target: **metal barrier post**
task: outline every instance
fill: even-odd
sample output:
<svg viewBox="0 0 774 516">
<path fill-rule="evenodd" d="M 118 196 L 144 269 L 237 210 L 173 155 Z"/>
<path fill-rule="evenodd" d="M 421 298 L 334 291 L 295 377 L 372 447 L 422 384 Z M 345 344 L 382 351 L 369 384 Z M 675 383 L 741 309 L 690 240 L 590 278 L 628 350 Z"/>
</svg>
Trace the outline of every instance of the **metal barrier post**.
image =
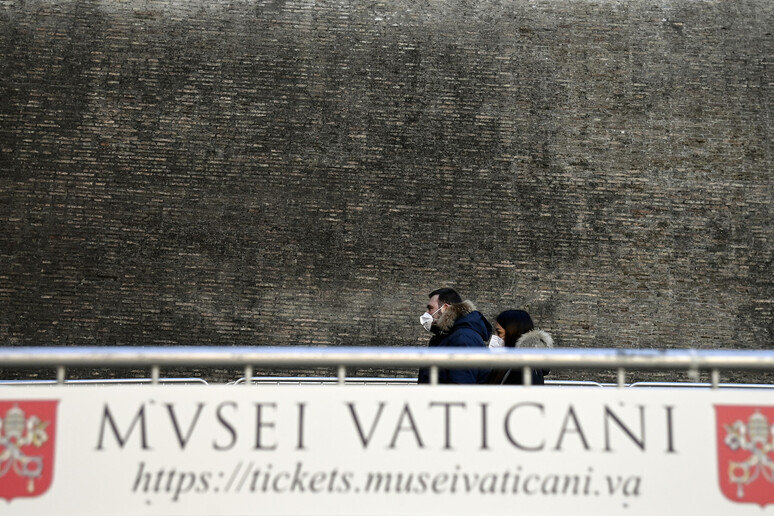
<svg viewBox="0 0 774 516">
<path fill-rule="evenodd" d="M 253 371 L 253 366 L 251 365 L 245 365 L 244 373 L 245 379 L 245 384 L 247 385 L 251 385 L 252 383 Z"/>
<path fill-rule="evenodd" d="M 438 366 L 434 365 L 430 367 L 430 384 L 433 385 L 437 385 L 438 383 L 439 370 Z"/>
<path fill-rule="evenodd" d="M 532 384 L 532 380 L 531 367 L 527 366 L 524 366 L 522 371 L 523 378 L 522 378 L 524 387 L 525 386 L 531 386 Z"/>
<path fill-rule="evenodd" d="M 697 351 L 693 349 L 689 351 L 690 353 L 691 363 L 687 371 L 687 375 L 690 380 L 694 382 L 700 382 L 700 372 L 698 364 L 698 356 Z"/>
<path fill-rule="evenodd" d="M 151 382 L 154 386 L 155 385 L 159 383 L 160 372 L 160 368 L 158 365 L 154 365 L 152 366 L 151 367 Z"/>
<path fill-rule="evenodd" d="M 66 370 L 64 366 L 57 366 L 57 383 L 59 384 L 63 384 L 65 383 L 66 375 Z"/>
<path fill-rule="evenodd" d="M 712 389 L 717 389 L 719 388 L 720 378 L 720 374 L 718 369 L 715 368 L 711 370 L 711 379 Z"/>
<path fill-rule="evenodd" d="M 346 382 L 346 366 L 342 365 L 338 366 L 338 384 L 343 386 Z"/>
<path fill-rule="evenodd" d="M 620 388 L 624 388 L 626 384 L 625 377 L 626 373 L 625 368 L 622 367 L 617 369 L 617 387 Z"/>
</svg>

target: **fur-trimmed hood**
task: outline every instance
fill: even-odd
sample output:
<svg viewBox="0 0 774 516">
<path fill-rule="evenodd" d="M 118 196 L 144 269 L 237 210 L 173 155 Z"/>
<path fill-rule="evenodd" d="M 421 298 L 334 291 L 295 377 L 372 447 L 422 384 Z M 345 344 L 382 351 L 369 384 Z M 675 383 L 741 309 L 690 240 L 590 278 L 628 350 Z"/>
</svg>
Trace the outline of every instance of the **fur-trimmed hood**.
<svg viewBox="0 0 774 516">
<path fill-rule="evenodd" d="M 436 324 L 440 331 L 446 333 L 450 332 L 455 323 L 459 318 L 477 310 L 475 306 L 470 300 L 466 300 L 461 303 L 448 305 L 447 311 L 442 312 Z"/>
<path fill-rule="evenodd" d="M 550 334 L 542 330 L 535 329 L 524 334 L 516 341 L 515 346 L 517 348 L 552 348 L 554 343 Z"/>
<path fill-rule="evenodd" d="M 433 327 L 437 331 L 429 343 L 430 347 L 447 348 L 471 348 L 486 349 L 486 343 L 492 334 L 492 326 L 470 301 L 464 301 L 457 304 L 448 304 L 443 310 Z M 438 368 L 438 382 L 456 384 L 484 384 L 488 381 L 490 369 L 466 368 Z M 418 383 L 430 383 L 429 368 L 421 368 L 419 372 Z"/>
</svg>

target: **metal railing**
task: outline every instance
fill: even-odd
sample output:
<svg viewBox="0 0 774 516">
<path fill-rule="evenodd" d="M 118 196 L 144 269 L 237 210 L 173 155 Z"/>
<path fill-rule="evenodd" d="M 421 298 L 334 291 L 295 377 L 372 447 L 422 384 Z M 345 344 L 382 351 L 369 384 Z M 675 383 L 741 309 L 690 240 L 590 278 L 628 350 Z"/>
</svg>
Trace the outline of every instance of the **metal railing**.
<svg viewBox="0 0 774 516">
<path fill-rule="evenodd" d="M 281 385 L 292 384 L 296 385 L 323 384 L 327 385 L 340 383 L 337 377 L 277 376 L 260 376 L 252 378 L 248 381 L 253 384 L 260 384 Z M 348 377 L 344 380 L 347 385 L 417 385 L 417 378 L 395 377 Z M 592 381 L 558 380 L 545 380 L 545 384 L 551 386 L 601 387 L 615 386 L 615 384 L 604 384 Z M 244 384 L 246 379 L 242 377 L 228 384 L 232 385 Z M 643 385 L 644 381 L 636 384 L 630 384 L 629 387 Z M 697 386 L 709 386 L 709 384 L 689 384 Z M 674 385 L 667 382 L 662 382 L 663 386 Z"/>
<path fill-rule="evenodd" d="M 202 384 L 208 384 L 208 382 L 200 378 L 160 378 L 155 380 L 151 378 L 90 378 L 86 379 L 66 379 L 62 382 L 52 379 L 33 379 L 11 380 L 0 380 L 0 386 L 39 385 L 55 385 L 61 383 L 67 384 L 90 385 L 111 385 L 150 384 L 174 384 L 179 385 Z"/>
<path fill-rule="evenodd" d="M 57 383 L 65 383 L 67 367 L 141 367 L 150 369 L 152 383 L 159 383 L 160 367 L 243 367 L 245 378 L 253 378 L 254 367 L 336 367 L 338 384 L 346 383 L 346 367 L 430 367 L 431 384 L 438 383 L 438 368 L 523 368 L 526 382 L 530 377 L 529 368 L 560 369 L 604 369 L 617 371 L 617 386 L 625 387 L 626 370 L 686 370 L 691 378 L 697 378 L 700 371 L 710 371 L 712 388 L 719 387 L 719 370 L 774 370 L 774 351 L 760 350 L 651 350 L 629 349 L 577 349 L 571 348 L 539 349 L 503 348 L 492 350 L 484 348 L 346 347 L 27 347 L 5 348 L 0 351 L 0 368 L 56 368 Z"/>
<path fill-rule="evenodd" d="M 719 388 L 723 389 L 728 388 L 758 390 L 774 390 L 774 384 L 722 383 L 714 386 L 710 383 L 701 382 L 639 381 L 625 385 L 629 388 L 645 388 L 649 387 L 668 388 L 687 388 L 698 389 Z M 330 385 L 338 383 L 338 378 L 330 376 L 323 377 L 303 376 L 259 376 L 249 379 L 250 384 L 273 385 Z M 417 385 L 417 378 L 393 377 L 348 377 L 344 380 L 347 385 Z M 546 379 L 544 385 L 551 387 L 586 387 L 607 388 L 618 387 L 616 383 L 602 383 L 586 380 L 552 380 Z M 246 378 L 242 377 L 228 383 L 230 385 L 237 385 L 246 383 Z M 48 383 L 54 383 L 53 379 Z M 0 380 L 0 385 L 4 384 Z"/>
<path fill-rule="evenodd" d="M 249 379 L 249 382 L 244 376 L 228 384 L 235 385 L 239 385 L 247 382 L 251 384 L 292 385 L 328 385 L 341 383 L 339 378 L 330 376 L 257 376 Z M 351 377 L 347 376 L 344 381 L 347 385 L 413 385 L 417 384 L 417 378 L 397 377 Z"/>
</svg>

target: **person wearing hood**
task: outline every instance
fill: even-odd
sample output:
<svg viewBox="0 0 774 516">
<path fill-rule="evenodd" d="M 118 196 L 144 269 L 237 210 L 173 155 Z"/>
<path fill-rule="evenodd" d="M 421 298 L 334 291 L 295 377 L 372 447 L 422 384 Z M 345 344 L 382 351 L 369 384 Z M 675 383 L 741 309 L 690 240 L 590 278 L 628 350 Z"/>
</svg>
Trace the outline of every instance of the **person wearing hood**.
<svg viewBox="0 0 774 516">
<path fill-rule="evenodd" d="M 535 328 L 532 319 L 526 311 L 520 310 L 507 310 L 499 314 L 496 319 L 495 326 L 496 335 L 491 338 L 489 348 L 504 347 L 527 348 L 553 348 L 553 340 L 551 335 L 544 331 Z M 503 385 L 523 385 L 523 368 L 514 368 L 505 370 L 501 369 L 495 369 L 491 372 L 488 383 Z M 544 385 L 544 376 L 549 374 L 550 370 L 538 369 L 532 369 L 532 385 Z"/>
<path fill-rule="evenodd" d="M 420 317 L 420 321 L 424 328 L 433 334 L 427 346 L 436 347 L 485 348 L 492 334 L 492 326 L 470 301 L 463 301 L 461 297 L 453 288 L 441 288 L 430 293 L 426 312 Z M 439 369 L 438 382 L 442 384 L 486 384 L 491 370 L 485 369 Z M 422 384 L 430 383 L 429 368 L 423 368 L 419 370 L 418 383 Z"/>
</svg>

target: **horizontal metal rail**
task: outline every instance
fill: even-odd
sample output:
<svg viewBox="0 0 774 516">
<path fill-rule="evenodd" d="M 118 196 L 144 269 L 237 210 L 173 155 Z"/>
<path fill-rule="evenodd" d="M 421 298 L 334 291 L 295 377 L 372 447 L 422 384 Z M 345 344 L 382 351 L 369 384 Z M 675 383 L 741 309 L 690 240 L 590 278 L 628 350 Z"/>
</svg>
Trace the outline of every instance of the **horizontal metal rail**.
<svg viewBox="0 0 774 516">
<path fill-rule="evenodd" d="M 762 390 L 760 389 L 770 390 L 774 389 L 774 385 L 770 384 L 753 384 L 731 383 L 721 383 L 717 385 L 714 385 L 710 383 L 688 382 L 636 382 L 628 385 L 629 388 L 669 387 L 688 388 L 698 389 L 705 388 L 728 388 L 741 389 Z"/>
<path fill-rule="evenodd" d="M 141 384 L 149 384 L 153 383 L 162 384 L 207 384 L 206 380 L 199 378 L 160 378 L 155 381 L 151 378 L 91 378 L 89 379 L 66 379 L 63 383 L 68 385 L 72 384 L 85 385 L 118 385 Z M 24 380 L 0 380 L 0 386 L 40 385 L 50 385 L 60 383 L 56 380 L 38 379 L 28 379 Z"/>
<path fill-rule="evenodd" d="M 286 384 L 335 384 L 339 383 L 338 377 L 320 377 L 294 376 L 290 377 L 282 376 L 261 376 L 250 378 L 249 383 L 254 384 L 271 384 L 275 385 Z M 344 382 L 348 385 L 413 385 L 417 384 L 417 378 L 385 377 L 346 377 Z M 229 383 L 235 385 L 245 384 L 246 379 L 243 377 Z"/>
<path fill-rule="evenodd" d="M 618 371 L 618 386 L 624 386 L 626 370 L 654 369 L 685 370 L 694 378 L 701 369 L 711 371 L 713 387 L 719 384 L 719 370 L 774 370 L 774 350 L 698 350 L 584 349 L 567 348 L 541 349 L 502 348 L 492 350 L 484 348 L 348 347 L 126 347 L 11 347 L 0 350 L 0 368 L 56 367 L 58 381 L 63 384 L 67 367 L 149 367 L 153 381 L 158 381 L 160 367 L 243 367 L 247 378 L 253 377 L 253 367 L 336 367 L 339 383 L 344 383 L 347 367 L 430 367 L 432 379 L 437 378 L 438 368 L 491 368 L 612 369 Z"/>
<path fill-rule="evenodd" d="M 82 366 L 86 367 L 167 366 L 243 366 L 247 364 L 276 367 L 295 366 L 335 367 L 341 365 L 349 367 L 427 367 L 431 366 L 484 368 L 529 366 L 538 367 L 607 369 L 623 367 L 629 369 L 714 369 L 774 370 L 774 350 L 664 350 L 577 348 L 532 349 L 512 348 L 489 349 L 483 348 L 352 347 L 208 347 L 187 346 L 154 347 L 122 346 L 118 347 L 4 347 L 0 352 L 0 367 Z"/>
<path fill-rule="evenodd" d="M 336 377 L 261 376 L 251 378 L 249 383 L 268 385 L 331 385 L 339 382 Z M 345 381 L 346 385 L 417 385 L 417 378 L 394 377 L 390 378 L 382 377 L 347 377 Z M 663 388 L 690 388 L 694 389 L 711 388 L 713 384 L 694 382 L 641 382 L 630 383 L 626 386 L 630 388 L 656 387 Z M 617 384 L 601 383 L 590 381 L 567 380 L 545 380 L 545 386 L 561 386 L 609 388 Z M 757 390 L 763 389 L 774 390 L 774 384 L 751 384 L 721 383 L 717 387 L 722 388 L 750 389 Z M 243 377 L 228 383 L 231 385 L 237 385 L 245 383 L 245 378 Z M 0 386 L 5 382 L 0 381 Z"/>
</svg>

